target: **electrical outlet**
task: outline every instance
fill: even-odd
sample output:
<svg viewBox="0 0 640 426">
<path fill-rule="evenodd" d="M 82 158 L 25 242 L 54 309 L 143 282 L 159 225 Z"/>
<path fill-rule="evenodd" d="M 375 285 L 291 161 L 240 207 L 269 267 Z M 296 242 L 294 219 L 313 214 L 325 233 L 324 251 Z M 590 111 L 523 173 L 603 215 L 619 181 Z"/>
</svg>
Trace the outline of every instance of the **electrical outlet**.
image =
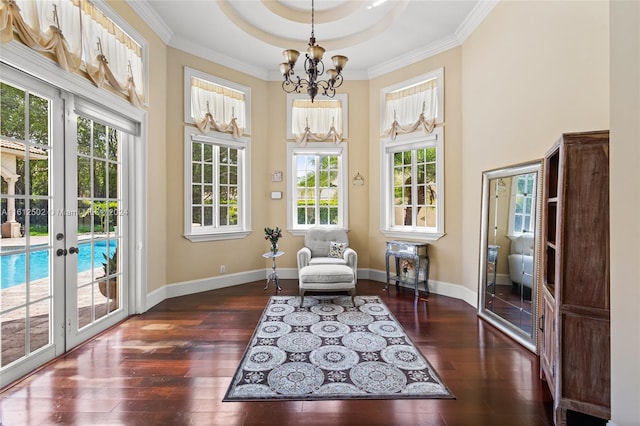
<svg viewBox="0 0 640 426">
<path fill-rule="evenodd" d="M 220 268 L 220 273 L 223 274 L 224 274 L 226 269 L 225 270 L 225 265 L 221 265 Z"/>
</svg>

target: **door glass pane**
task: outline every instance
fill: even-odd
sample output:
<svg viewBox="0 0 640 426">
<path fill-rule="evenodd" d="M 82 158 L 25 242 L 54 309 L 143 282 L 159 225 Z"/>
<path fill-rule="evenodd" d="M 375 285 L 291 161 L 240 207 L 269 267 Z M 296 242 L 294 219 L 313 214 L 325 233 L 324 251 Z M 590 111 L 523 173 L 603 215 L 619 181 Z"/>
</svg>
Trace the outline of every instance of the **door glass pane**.
<svg viewBox="0 0 640 426">
<path fill-rule="evenodd" d="M 3 82 L 1 84 L 0 159 L 2 165 L 1 206 L 0 270 L 1 274 L 0 301 L 0 349 L 0 369 L 20 359 L 29 357 L 33 352 L 52 344 L 51 323 L 53 295 L 50 276 L 52 268 L 52 247 L 49 233 L 52 201 L 49 189 L 52 146 L 49 140 L 49 130 L 51 101 Z"/>
<path fill-rule="evenodd" d="M 84 132 L 90 136 L 90 153 L 78 152 L 78 184 L 79 188 L 77 202 L 78 209 L 77 300 L 78 330 L 86 328 L 119 309 L 121 299 L 122 273 L 120 266 L 121 253 L 117 249 L 121 244 L 121 222 L 127 212 L 122 209 L 121 195 L 121 135 L 119 131 L 92 120 L 84 119 L 78 122 L 78 134 L 80 138 L 80 127 L 91 130 Z M 89 179 L 82 177 L 83 172 Z"/>
</svg>

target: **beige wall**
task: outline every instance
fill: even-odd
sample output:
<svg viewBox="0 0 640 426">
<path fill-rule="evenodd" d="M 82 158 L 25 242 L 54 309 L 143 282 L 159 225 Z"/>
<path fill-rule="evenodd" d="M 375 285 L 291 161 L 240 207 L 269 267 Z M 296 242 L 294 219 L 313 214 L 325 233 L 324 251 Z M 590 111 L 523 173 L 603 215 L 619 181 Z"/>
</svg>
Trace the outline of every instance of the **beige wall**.
<svg viewBox="0 0 640 426">
<path fill-rule="evenodd" d="M 171 284 L 217 276 L 220 275 L 220 266 L 225 265 L 225 274 L 229 274 L 265 268 L 265 262 L 261 255 L 267 249 L 262 230 L 267 224 L 265 220 L 265 212 L 269 211 L 268 191 L 267 182 L 270 178 L 270 162 L 264 160 L 271 157 L 270 142 L 264 129 L 268 128 L 269 115 L 264 113 L 268 108 L 266 82 L 219 65 L 176 49 L 169 48 L 167 56 L 167 98 L 166 147 L 167 153 L 165 166 L 167 185 L 166 215 L 167 221 L 165 226 L 167 259 L 166 264 L 167 283 Z M 251 87 L 251 120 L 252 124 L 251 151 L 251 215 L 254 233 L 243 239 L 194 243 L 184 238 L 184 154 L 184 97 L 183 84 L 185 66 Z"/>
<path fill-rule="evenodd" d="M 466 41 L 462 49 L 462 107 L 464 139 L 461 164 L 463 209 L 462 230 L 463 277 L 459 282 L 470 289 L 476 290 L 479 253 L 478 237 L 481 194 L 479 190 L 483 171 L 541 158 L 562 132 L 609 129 L 608 6 L 606 2 L 540 2 L 502 1 Z"/>
<path fill-rule="evenodd" d="M 368 171 L 369 140 L 367 127 L 369 94 L 367 81 L 348 80 L 339 88 L 338 93 L 348 94 L 349 114 L 348 160 L 349 230 L 350 245 L 359 252 L 359 268 L 367 268 L 369 263 L 367 238 L 368 230 L 367 206 L 369 205 L 367 190 L 370 186 Z M 287 150 L 286 129 L 286 94 L 282 91 L 281 82 L 268 82 L 268 104 L 265 110 L 268 117 L 267 135 L 268 151 L 265 157 L 267 170 L 264 180 L 268 180 L 266 191 L 282 191 L 284 195 L 283 200 L 268 200 L 264 217 L 265 224 L 260 227 L 254 225 L 253 229 L 261 235 L 263 226 L 279 226 L 285 230 L 287 217 L 286 198 L 290 195 L 287 190 Z M 294 237 L 286 231 L 279 243 L 280 249 L 286 253 L 278 262 L 278 268 L 297 268 L 295 253 L 303 244 L 303 237 Z M 365 178 L 365 185 L 360 187 L 351 185 L 352 178 L 359 171 Z M 270 181 L 271 171 L 283 171 L 283 181 L 278 183 Z M 267 244 L 260 245 L 261 250 L 266 251 Z M 262 159 L 254 158 L 254 164 Z"/>
<path fill-rule="evenodd" d="M 430 280 L 456 284 L 461 282 L 462 259 L 460 255 L 462 239 L 461 219 L 462 215 L 461 161 L 462 155 L 462 125 L 461 102 L 462 97 L 461 76 L 461 48 L 455 48 L 430 58 L 377 78 L 371 80 L 369 86 L 370 99 L 369 112 L 369 131 L 370 135 L 369 148 L 369 220 L 368 242 L 370 249 L 370 268 L 381 271 L 385 271 L 385 242 L 389 239 L 380 232 L 380 172 L 381 168 L 380 149 L 380 93 L 383 88 L 443 67 L 445 84 L 444 119 L 445 205 L 445 236 L 438 241 L 434 241 L 429 249 L 430 265 Z M 482 182 L 478 181 L 473 188 L 479 189 Z"/>
<path fill-rule="evenodd" d="M 249 76 L 169 47 L 167 57 L 167 117 L 174 117 L 167 121 L 167 147 L 166 164 L 167 194 L 166 209 L 167 259 L 166 263 L 167 283 L 177 283 L 220 275 L 220 266 L 225 264 L 226 274 L 262 269 L 268 265 L 261 255 L 268 250 L 268 245 L 264 238 L 263 230 L 266 226 L 286 229 L 287 166 L 286 115 L 286 94 L 282 91 L 280 82 L 268 82 Z M 251 173 L 251 216 L 253 233 L 244 239 L 193 243 L 183 238 L 183 199 L 184 195 L 183 138 L 183 73 L 186 66 L 250 87 L 252 100 Z M 340 89 L 349 95 L 349 110 L 350 130 L 348 144 L 349 176 L 354 176 L 357 170 L 366 175 L 368 150 L 368 131 L 367 122 L 368 86 L 366 82 L 350 81 Z M 360 267 L 366 267 L 368 262 L 366 240 L 367 224 L 364 206 L 368 205 L 366 187 L 349 187 L 350 233 L 351 245 L 361 253 Z M 302 245 L 302 237 L 295 237 L 285 231 L 278 245 L 286 254 L 278 260 L 278 268 L 296 268 L 296 252 Z M 272 171 L 283 171 L 283 182 L 271 182 Z M 270 191 L 281 191 L 285 194 L 282 200 L 270 200 Z"/>
<path fill-rule="evenodd" d="M 148 292 L 161 288 L 168 283 L 165 267 L 167 258 L 166 250 L 168 237 L 165 231 L 167 221 L 166 208 L 168 194 L 165 167 L 167 152 L 167 141 L 164 124 L 167 120 L 167 75 L 166 71 L 167 57 L 167 47 L 162 41 L 124 1 L 109 1 L 109 5 L 141 34 L 148 43 L 149 51 L 149 89 L 147 113 L 147 156 L 146 160 L 148 192 L 142 195 L 146 198 L 147 215 L 144 221 L 147 227 L 147 288 Z"/>
<path fill-rule="evenodd" d="M 611 282 L 611 307 L 612 421 L 617 426 L 636 426 L 640 417 L 640 369 L 637 364 L 640 357 L 640 288 L 638 268 L 640 264 L 640 227 L 637 222 L 640 217 L 640 100 L 640 2 L 628 2 L 616 1 L 610 3 L 611 21 L 611 81 L 610 206 L 611 250 L 610 254 Z"/>
</svg>

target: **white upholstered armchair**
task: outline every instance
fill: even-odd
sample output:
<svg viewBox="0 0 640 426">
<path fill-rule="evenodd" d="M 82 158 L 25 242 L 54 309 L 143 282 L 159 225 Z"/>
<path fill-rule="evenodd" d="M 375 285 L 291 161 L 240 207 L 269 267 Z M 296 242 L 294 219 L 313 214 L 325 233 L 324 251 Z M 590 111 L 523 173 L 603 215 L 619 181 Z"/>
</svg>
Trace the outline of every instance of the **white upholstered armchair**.
<svg viewBox="0 0 640 426">
<path fill-rule="evenodd" d="M 305 237 L 305 246 L 298 251 L 297 256 L 301 302 L 302 306 L 305 291 L 349 291 L 353 299 L 355 295 L 355 285 L 357 281 L 357 252 L 347 246 L 349 242 L 346 231 L 342 228 L 335 226 L 316 226 L 307 231 Z"/>
<path fill-rule="evenodd" d="M 343 228 L 335 226 L 316 226 L 308 230 L 305 236 L 305 246 L 298 251 L 297 256 L 297 262 L 299 270 L 306 266 L 313 265 L 328 264 L 347 265 L 353 270 L 354 276 L 357 282 L 357 253 L 348 246 L 349 242 L 347 233 Z M 344 244 L 342 255 L 336 249 L 330 253 L 331 245 L 332 241 L 339 244 Z"/>
</svg>

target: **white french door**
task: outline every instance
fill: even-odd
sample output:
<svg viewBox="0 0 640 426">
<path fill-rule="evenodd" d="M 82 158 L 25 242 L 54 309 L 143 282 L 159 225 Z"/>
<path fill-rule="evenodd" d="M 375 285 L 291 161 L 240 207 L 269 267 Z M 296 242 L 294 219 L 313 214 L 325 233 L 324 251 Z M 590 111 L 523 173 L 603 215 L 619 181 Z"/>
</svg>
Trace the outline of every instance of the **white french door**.
<svg viewBox="0 0 640 426">
<path fill-rule="evenodd" d="M 0 388 L 128 316 L 128 251 L 130 222 L 128 188 L 128 157 L 133 139 L 122 124 L 122 119 L 95 105 L 1 64 L 2 119 L 0 123 L 0 157 L 2 164 L 2 183 L 0 194 L 2 238 L 0 242 L 0 258 L 2 262 L 2 285 L 0 291 Z"/>
</svg>

